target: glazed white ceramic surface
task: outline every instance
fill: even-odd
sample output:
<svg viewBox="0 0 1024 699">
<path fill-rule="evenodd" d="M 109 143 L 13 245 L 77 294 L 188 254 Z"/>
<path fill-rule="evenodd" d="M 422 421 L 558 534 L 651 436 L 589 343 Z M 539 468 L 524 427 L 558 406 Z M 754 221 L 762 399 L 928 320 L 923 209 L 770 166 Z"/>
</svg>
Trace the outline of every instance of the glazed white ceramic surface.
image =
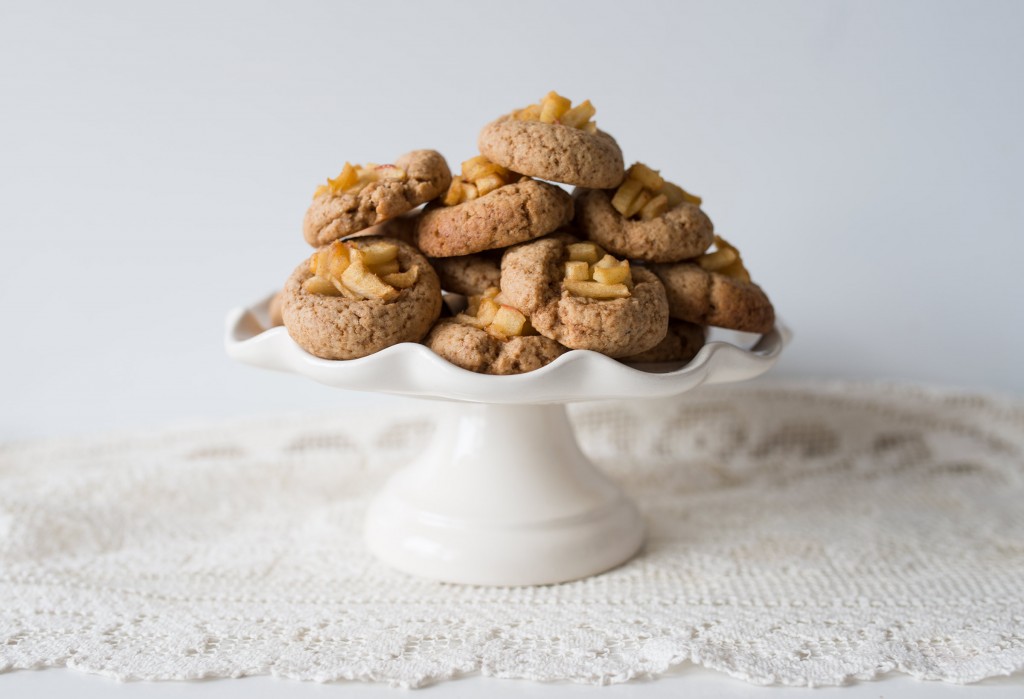
<svg viewBox="0 0 1024 699">
<path fill-rule="evenodd" d="M 682 393 L 702 384 L 726 383 L 754 378 L 766 372 L 776 361 L 791 333 L 780 323 L 748 349 L 727 342 L 709 341 L 692 361 L 684 365 L 660 365 L 641 370 L 593 351 L 571 350 L 543 368 L 523 374 L 508 376 L 482 375 L 454 366 L 421 344 L 400 343 L 363 358 L 343 361 L 320 359 L 306 352 L 291 339 L 284 327 L 268 329 L 267 298 L 251 307 L 232 310 L 228 315 L 225 342 L 227 353 L 235 360 L 263 368 L 299 374 L 320 383 L 344 389 L 492 404 L 535 404 L 575 402 L 619 398 L 663 397 Z"/>
<path fill-rule="evenodd" d="M 357 360 L 338 361 L 315 358 L 296 345 L 283 327 L 268 328 L 268 300 L 229 312 L 226 323 L 225 350 L 233 359 L 263 368 L 292 372 L 337 388 L 441 399 L 437 432 L 416 460 L 394 476 L 373 500 L 367 514 L 365 537 L 368 548 L 382 561 L 405 572 L 448 582 L 488 585 L 524 585 L 558 583 L 599 573 L 629 560 L 643 543 L 644 524 L 634 504 L 580 452 L 565 410 L 565 403 L 616 398 L 662 397 L 682 393 L 702 384 L 738 381 L 761 375 L 774 364 L 791 335 L 781 324 L 747 348 L 722 341 L 709 341 L 692 361 L 684 365 L 630 366 L 595 352 L 574 350 L 539 370 L 515 376 L 483 376 L 454 366 L 422 345 L 405 342 Z"/>
</svg>

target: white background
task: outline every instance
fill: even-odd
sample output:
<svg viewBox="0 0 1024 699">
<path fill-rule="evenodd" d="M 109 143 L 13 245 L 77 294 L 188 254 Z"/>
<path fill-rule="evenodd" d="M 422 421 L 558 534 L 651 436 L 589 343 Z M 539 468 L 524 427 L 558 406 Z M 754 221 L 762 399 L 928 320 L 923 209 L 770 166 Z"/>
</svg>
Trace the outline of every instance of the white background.
<svg viewBox="0 0 1024 699">
<path fill-rule="evenodd" d="M 735 243 L 798 337 L 774 374 L 778 376 L 887 378 L 1024 393 L 1021 262 L 1024 257 L 1024 50 L 1024 4 L 1012 2 L 680 2 L 210 3 L 49 3 L 0 1 L 0 439 L 113 429 L 218 416 L 387 403 L 382 398 L 348 394 L 228 362 L 220 346 L 224 312 L 275 289 L 308 252 L 299 227 L 314 186 L 346 161 L 387 161 L 412 148 L 437 147 L 454 165 L 474 154 L 476 133 L 484 122 L 553 90 L 597 105 L 599 124 L 618 138 L 628 162 L 643 160 L 701 196 L 719 231 Z M 45 683 L 20 673 L 0 680 L 16 691 L 38 691 Z M 629 690 L 668 695 L 684 686 L 667 680 Z M 864 685 L 846 696 L 877 696 L 884 690 Z M 204 686 L 219 697 L 242 687 Z"/>
<path fill-rule="evenodd" d="M 4 321 L 0 355 L 0 439 L 120 428 L 232 414 L 311 409 L 379 399 L 344 393 L 230 363 L 221 350 L 222 319 L 230 307 L 252 301 L 278 286 L 309 252 L 299 227 L 314 186 L 346 161 L 386 161 L 411 148 L 436 147 L 456 166 L 475 152 L 476 131 L 489 120 L 555 89 L 575 100 L 592 99 L 600 125 L 617 137 L 628 161 L 643 160 L 701 196 L 719 231 L 740 246 L 754 275 L 798 334 L 775 376 L 880 377 L 1024 393 L 1020 262 L 1024 257 L 1024 50 L 1024 4 L 1011 2 L 755 2 L 278 3 L 44 3 L 3 0 L 0 33 L 0 298 Z"/>
</svg>

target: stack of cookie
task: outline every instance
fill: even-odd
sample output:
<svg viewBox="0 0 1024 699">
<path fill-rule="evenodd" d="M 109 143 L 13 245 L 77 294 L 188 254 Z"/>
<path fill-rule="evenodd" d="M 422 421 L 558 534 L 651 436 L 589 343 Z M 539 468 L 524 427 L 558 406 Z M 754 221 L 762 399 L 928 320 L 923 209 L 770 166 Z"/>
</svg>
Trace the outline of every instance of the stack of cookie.
<svg viewBox="0 0 1024 699">
<path fill-rule="evenodd" d="M 736 248 L 716 235 L 699 199 L 640 162 L 626 168 L 616 140 L 596 127 L 595 109 L 588 100 L 576 106 L 554 92 L 537 103 L 510 113 L 485 126 L 477 139 L 480 154 L 462 163 L 461 173 L 453 177 L 443 157 L 433 150 L 413 151 L 386 165 L 346 165 L 339 175 L 317 188 L 303 224 L 304 239 L 318 250 L 294 271 L 270 311 L 302 348 L 321 358 L 343 360 L 362 357 L 399 342 L 423 342 L 442 357 L 466 369 L 487 374 L 516 374 L 540 368 L 570 349 L 590 349 L 630 363 L 689 361 L 704 344 L 707 325 L 757 333 L 771 330 L 775 313 L 765 293 L 752 282 Z M 571 195 L 558 184 L 575 187 Z"/>
</svg>

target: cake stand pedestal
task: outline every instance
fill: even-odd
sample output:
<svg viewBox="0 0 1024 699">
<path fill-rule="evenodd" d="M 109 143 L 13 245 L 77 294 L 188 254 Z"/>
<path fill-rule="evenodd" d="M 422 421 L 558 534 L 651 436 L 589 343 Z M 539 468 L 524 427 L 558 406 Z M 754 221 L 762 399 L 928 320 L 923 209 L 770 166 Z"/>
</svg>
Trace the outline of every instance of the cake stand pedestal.
<svg viewBox="0 0 1024 699">
<path fill-rule="evenodd" d="M 269 328 L 266 299 L 250 307 L 232 310 L 226 321 L 225 348 L 233 359 L 260 367 L 295 373 L 338 388 L 431 398 L 439 401 L 439 424 L 432 440 L 414 461 L 393 476 L 369 506 L 364 534 L 369 551 L 390 566 L 412 574 L 453 583 L 508 586 L 558 583 L 601 573 L 630 559 L 643 544 L 644 525 L 636 506 L 579 450 L 564 406 L 569 402 L 671 396 L 703 384 L 737 381 L 760 375 L 773 365 L 791 335 L 781 324 L 748 347 L 711 340 L 689 364 L 636 368 L 590 351 L 570 351 L 542 369 L 516 376 L 488 376 L 466 371 L 444 360 L 422 345 L 404 342 L 358 360 L 334 361 L 316 358 L 295 345 L 283 327 Z"/>
</svg>

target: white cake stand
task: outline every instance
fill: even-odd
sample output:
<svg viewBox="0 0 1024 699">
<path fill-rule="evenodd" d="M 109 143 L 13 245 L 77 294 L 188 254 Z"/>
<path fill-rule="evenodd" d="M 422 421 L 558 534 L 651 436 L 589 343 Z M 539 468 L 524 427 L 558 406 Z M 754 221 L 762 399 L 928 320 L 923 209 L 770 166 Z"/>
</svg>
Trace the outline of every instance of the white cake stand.
<svg viewBox="0 0 1024 699">
<path fill-rule="evenodd" d="M 712 339 L 687 365 L 634 368 L 592 351 L 570 351 L 540 370 L 513 376 L 486 376 L 458 368 L 420 344 L 403 343 L 357 360 L 333 361 L 313 357 L 298 346 L 283 327 L 268 329 L 268 298 L 251 307 L 232 310 L 226 320 L 225 350 L 232 359 L 264 368 L 295 373 L 336 388 L 421 397 L 450 402 L 431 441 L 416 460 L 393 477 L 369 505 L 364 538 L 370 551 L 389 565 L 412 574 L 454 583 L 507 586 L 558 583 L 599 573 L 631 559 L 643 543 L 644 525 L 636 506 L 579 450 L 564 406 L 569 402 L 671 396 L 705 384 L 740 381 L 763 374 L 774 364 L 791 335 L 781 324 L 747 348 Z"/>
</svg>

